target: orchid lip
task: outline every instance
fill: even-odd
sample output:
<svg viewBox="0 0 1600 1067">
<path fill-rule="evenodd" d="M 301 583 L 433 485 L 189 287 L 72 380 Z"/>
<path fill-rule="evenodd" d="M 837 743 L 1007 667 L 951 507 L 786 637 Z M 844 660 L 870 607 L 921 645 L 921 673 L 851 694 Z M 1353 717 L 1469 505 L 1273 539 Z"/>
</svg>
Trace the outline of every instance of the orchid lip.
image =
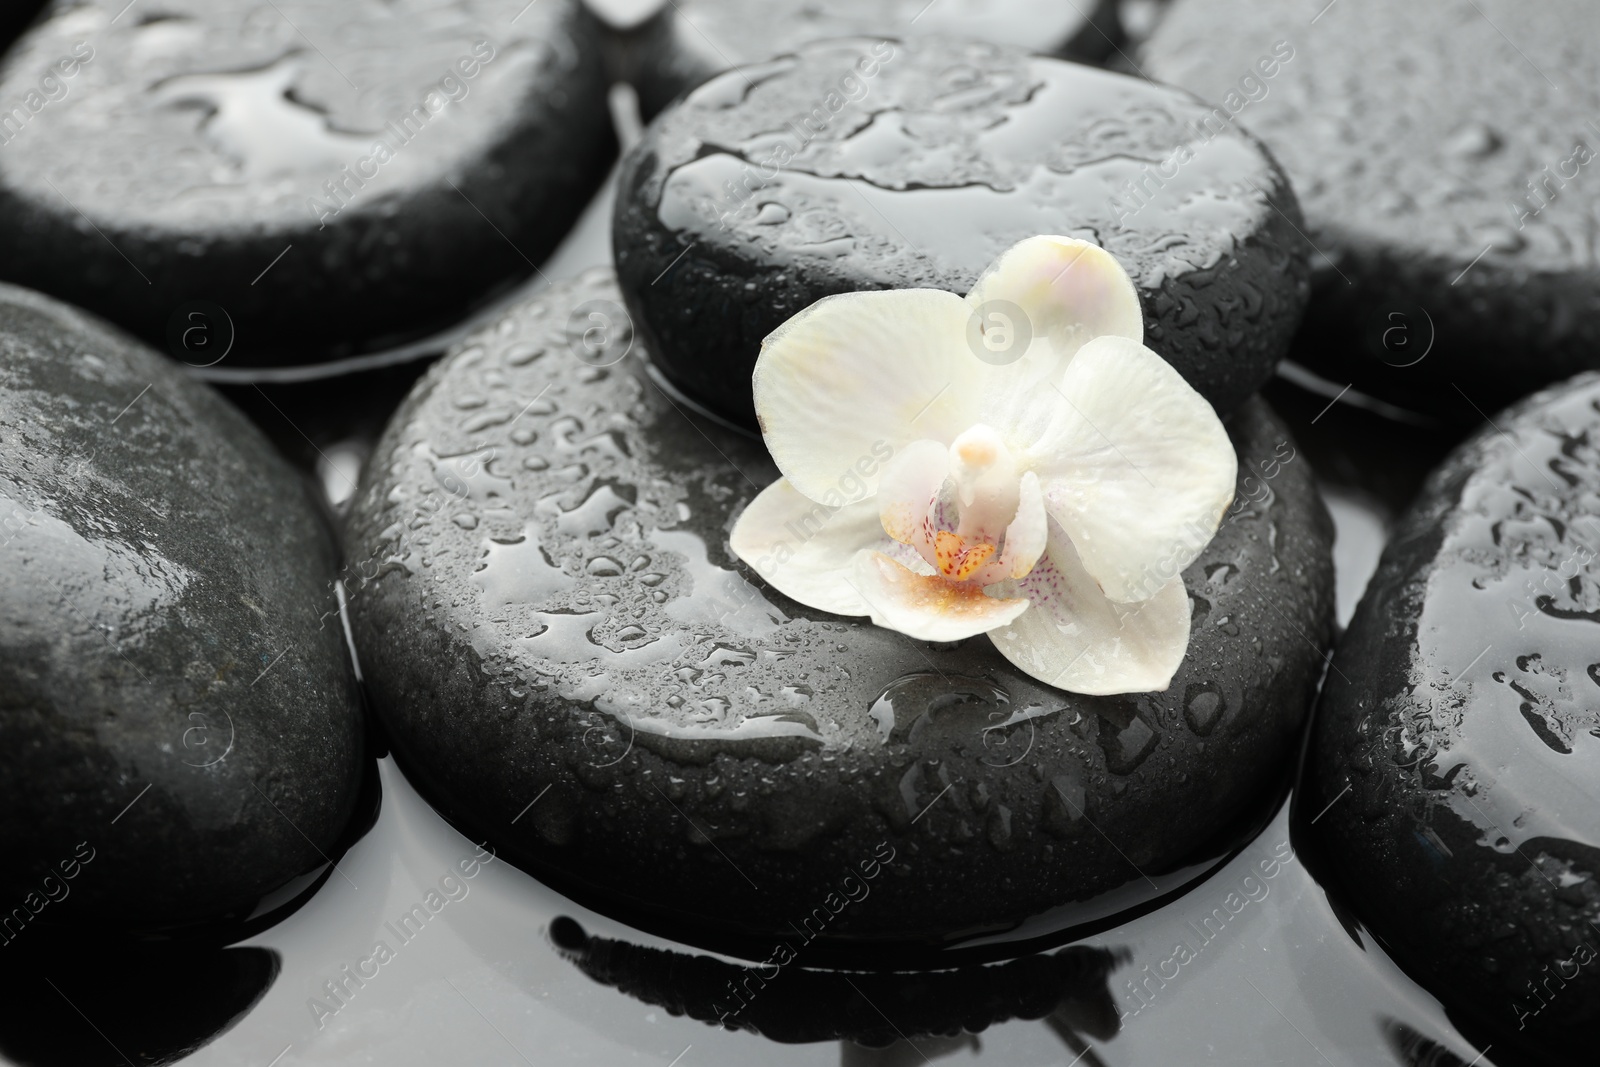
<svg viewBox="0 0 1600 1067">
<path fill-rule="evenodd" d="M 879 503 L 882 524 L 889 537 L 913 547 L 934 572 L 951 582 L 988 585 L 1003 578 L 1023 576 L 1031 566 L 1017 571 L 1014 560 L 1004 552 L 1009 524 L 1016 518 L 1022 496 L 1022 478 L 1016 458 L 997 431 L 986 425 L 976 424 L 959 434 L 947 449 L 932 440 L 920 441 L 894 477 L 880 488 Z"/>
</svg>

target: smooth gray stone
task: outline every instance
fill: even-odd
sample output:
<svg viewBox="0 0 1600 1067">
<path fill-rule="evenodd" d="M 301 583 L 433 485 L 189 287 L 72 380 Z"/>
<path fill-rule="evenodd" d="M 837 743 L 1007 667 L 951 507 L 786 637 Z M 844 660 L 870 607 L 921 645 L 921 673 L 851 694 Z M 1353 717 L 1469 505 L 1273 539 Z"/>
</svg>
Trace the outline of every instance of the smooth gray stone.
<svg viewBox="0 0 1600 1067">
<path fill-rule="evenodd" d="M 643 117 L 652 118 L 675 98 L 729 68 L 762 62 L 774 56 L 823 39 L 860 36 L 900 37 L 927 34 L 1006 45 L 1082 62 L 1104 61 L 1123 39 L 1115 0 L 947 0 L 931 4 L 924 0 L 683 0 L 659 4 L 653 15 L 630 26 L 623 25 L 638 4 L 613 0 L 585 0 L 612 29 L 607 40 L 618 77 L 637 88 Z"/>
<path fill-rule="evenodd" d="M 151 931 L 248 917 L 269 899 L 326 868 L 356 807 L 363 748 L 361 706 L 333 595 L 337 551 L 306 486 L 246 419 L 166 358 L 86 315 L 39 294 L 0 284 L 0 852 L 0 942 L 39 937 L 34 925 Z"/>
<path fill-rule="evenodd" d="M 1600 31 L 1600 7 L 1582 0 L 1460 0 L 1399 4 L 1376 0 L 1340 0 L 1319 13 L 1299 0 L 1176 0 L 1138 57 L 1151 78 L 1183 87 L 1218 105 L 1269 147 L 1294 182 L 1312 243 L 1313 292 L 1299 357 L 1324 376 L 1408 406 L 1476 422 L 1518 396 L 1600 364 L 1600 268 L 1595 259 L 1596 206 L 1600 201 L 1600 62 L 1589 44 Z M 1281 41 L 1295 53 L 1268 78 L 1258 66 Z"/>
<path fill-rule="evenodd" d="M 596 27 L 576 0 L 395 0 L 276 0 L 173 0 L 160 4 L 61 0 L 0 61 L 0 279 L 41 289 L 105 316 L 194 366 L 297 365 L 388 347 L 443 327 L 536 269 L 598 186 L 615 151 Z"/>
<path fill-rule="evenodd" d="M 784 933 L 838 891 L 847 875 L 875 872 L 864 900 L 831 919 L 817 945 L 893 940 L 926 945 L 1009 929 L 1033 916 L 1052 931 L 1113 913 L 1191 880 L 1271 811 L 1322 668 L 1332 611 L 1331 525 L 1287 431 L 1260 400 L 1247 403 L 1230 421 L 1241 461 L 1240 507 L 1186 575 L 1195 619 L 1189 655 L 1166 693 L 1100 699 L 1068 694 L 1020 675 L 984 637 L 939 647 L 799 605 L 767 587 L 728 554 L 727 533 L 744 504 L 777 474 L 760 442 L 694 415 L 655 384 L 607 270 L 558 284 L 468 340 L 422 378 L 378 444 L 346 524 L 352 626 L 373 701 L 407 773 L 447 816 L 564 891 L 626 911 L 638 922 L 736 935 Z"/>
</svg>

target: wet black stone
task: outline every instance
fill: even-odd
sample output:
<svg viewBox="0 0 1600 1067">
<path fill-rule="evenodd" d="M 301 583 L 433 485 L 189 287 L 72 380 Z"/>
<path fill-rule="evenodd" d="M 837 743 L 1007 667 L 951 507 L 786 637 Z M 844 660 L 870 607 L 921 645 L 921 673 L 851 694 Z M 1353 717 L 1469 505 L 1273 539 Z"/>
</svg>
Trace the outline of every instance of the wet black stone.
<svg viewBox="0 0 1600 1067">
<path fill-rule="evenodd" d="M 9 46 L 45 6 L 45 0 L 13 0 L 0 13 L 0 49 Z"/>
<path fill-rule="evenodd" d="M 610 43 L 617 73 L 637 89 L 644 118 L 651 118 L 678 96 L 731 67 L 757 63 L 806 44 L 829 38 L 929 34 L 1002 44 L 1082 62 L 1098 62 L 1110 55 L 1122 38 L 1114 0 L 1005 0 L 1001 2 L 928 4 L 925 0 L 766 0 L 674 0 L 639 25 L 612 33 Z M 604 19 L 614 4 L 588 0 Z"/>
<path fill-rule="evenodd" d="M 1600 1003 L 1600 517 L 1600 376 L 1589 375 L 1521 402 L 1457 449 L 1433 475 L 1398 528 L 1335 656 L 1317 715 L 1301 808 L 1312 838 L 1345 902 L 1411 974 L 1500 1045 L 1527 1042 L 1549 1049 L 1591 1049 Z"/>
<path fill-rule="evenodd" d="M 326 867 L 357 807 L 361 708 L 332 594 L 336 549 L 306 487 L 244 418 L 158 353 L 47 297 L 0 285 L 0 851 L 0 942 L 42 937 L 47 927 L 157 929 L 245 917 L 287 899 Z"/>
<path fill-rule="evenodd" d="M 749 378 L 762 338 L 793 314 L 834 292 L 929 286 L 965 294 L 988 264 L 1020 238 L 1051 233 L 1095 239 L 1119 258 L 1141 291 L 1149 343 L 1224 413 L 1235 409 L 1269 377 L 1298 323 L 1307 293 L 1306 249 L 1295 229 L 1298 209 L 1285 177 L 1258 143 L 1234 129 L 1211 138 L 1194 124 L 1210 112 L 1186 93 L 1096 69 L 991 46 L 928 39 L 908 42 L 834 42 L 714 79 L 657 119 L 623 163 L 613 234 L 617 272 L 630 309 L 666 374 L 687 394 L 725 416 L 754 425 Z M 866 91 L 855 105 L 839 94 L 847 76 Z M 1149 192 L 1136 201 L 1127 184 L 1137 179 Z"/>
<path fill-rule="evenodd" d="M 1600 7 L 1578 0 L 1527 5 L 1505 0 L 1411 4 L 1340 0 L 1315 19 L 1298 0 L 1178 0 L 1138 57 L 1144 72 L 1213 101 L 1267 144 L 1293 180 L 1313 243 L 1313 298 L 1307 314 L 1303 358 L 1327 376 L 1397 402 L 1472 420 L 1542 386 L 1600 364 L 1600 271 L 1594 256 L 1600 139 L 1600 67 L 1587 43 L 1600 31 Z M 1280 41 L 1294 56 L 1279 64 L 1272 50 Z"/>
<path fill-rule="evenodd" d="M 0 278 L 41 289 L 103 315 L 192 364 L 302 363 L 385 345 L 444 325 L 522 275 L 550 251 L 599 182 L 615 150 L 596 30 L 575 0 L 546 0 L 530 7 L 516 0 L 326 4 L 297 0 L 262 5 L 244 0 L 180 0 L 154 7 L 106 1 L 57 5 L 7 53 L 0 67 Z"/>
<path fill-rule="evenodd" d="M 767 588 L 729 554 L 726 534 L 745 503 L 777 474 L 760 442 L 688 414 L 650 379 L 609 274 L 601 270 L 521 306 L 432 369 L 401 408 L 375 452 L 347 523 L 352 624 L 372 697 L 401 762 L 427 797 L 460 825 L 561 888 L 649 926 L 698 929 L 700 941 L 818 926 L 809 954 L 859 938 L 931 944 L 1006 928 L 1057 905 L 1080 903 L 1042 922 L 1052 931 L 1174 889 L 1269 812 L 1321 669 L 1332 604 L 1329 522 L 1283 425 L 1257 400 L 1231 419 L 1242 465 L 1239 509 L 1187 575 L 1195 621 L 1189 656 L 1166 693 L 1098 699 L 1064 694 L 1020 675 L 983 638 L 933 647 L 866 623 L 812 611 Z M 1222 703 L 1203 739 L 1186 725 L 1183 697 L 1198 685 Z M 852 877 L 872 887 L 859 905 L 813 918 Z M 609 315 L 608 349 L 584 349 L 597 327 Z"/>
</svg>

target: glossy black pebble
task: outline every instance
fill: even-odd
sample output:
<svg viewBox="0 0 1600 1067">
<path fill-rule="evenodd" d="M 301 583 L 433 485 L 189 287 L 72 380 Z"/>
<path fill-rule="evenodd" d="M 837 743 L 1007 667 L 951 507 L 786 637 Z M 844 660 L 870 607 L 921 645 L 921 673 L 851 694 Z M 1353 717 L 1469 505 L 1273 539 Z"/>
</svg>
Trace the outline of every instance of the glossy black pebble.
<svg viewBox="0 0 1600 1067">
<path fill-rule="evenodd" d="M 482 0 L 322 3 L 315 0 L 168 0 L 158 5 L 96 0 L 56 6 L 5 55 L 0 74 L 0 155 L 0 278 L 52 293 L 106 317 L 193 365 L 303 364 L 416 336 L 453 321 L 496 289 L 524 276 L 557 242 L 599 183 L 615 151 L 596 29 L 575 0 Z"/>
<path fill-rule="evenodd" d="M 1019 675 L 983 637 L 940 647 L 798 605 L 757 582 L 728 555 L 727 532 L 747 501 L 777 474 L 760 442 L 689 416 L 650 380 L 608 272 L 596 271 L 518 307 L 431 369 L 398 412 L 373 456 L 348 522 L 352 624 L 373 699 L 407 773 L 444 813 L 558 886 L 650 925 L 770 936 L 809 921 L 815 945 L 873 939 L 936 944 L 1003 929 L 1062 904 L 1034 933 L 1085 922 L 1183 885 L 1269 813 L 1322 667 L 1332 604 L 1331 525 L 1285 427 L 1256 399 L 1230 421 L 1242 468 L 1239 511 L 1186 574 L 1195 620 L 1188 657 L 1166 693 L 1110 698 L 1072 696 Z"/>
<path fill-rule="evenodd" d="M 1395 534 L 1335 656 L 1319 707 L 1300 810 L 1309 817 L 1327 808 L 1310 829 L 1340 895 L 1402 965 L 1476 1029 L 1548 1050 L 1591 1050 L 1600 1004 L 1600 378 L 1589 375 L 1526 399 L 1456 450 L 1434 474 Z"/>
<path fill-rule="evenodd" d="M 1137 284 L 1144 306 L 1147 340 L 1223 413 L 1234 410 L 1271 375 L 1299 321 L 1308 292 L 1306 249 L 1297 231 L 1298 209 L 1286 178 L 1261 146 L 1234 127 L 1208 133 L 1209 109 L 1186 93 L 1128 77 L 995 46 L 926 40 L 830 42 L 713 79 L 658 118 L 624 161 L 613 230 L 616 268 L 629 307 L 665 373 L 688 395 L 720 414 L 754 426 L 749 377 L 763 337 L 793 314 L 828 294 L 859 290 L 929 286 L 965 294 L 985 267 L 1015 242 L 1040 233 L 1094 239 L 1116 255 Z"/>
<path fill-rule="evenodd" d="M 8 46 L 27 26 L 31 21 L 45 6 L 45 0 L 13 0 L 0 15 L 0 48 Z"/>
<path fill-rule="evenodd" d="M 1600 32 L 1600 6 L 1581 0 L 1442 0 L 1430 3 L 1342 0 L 1319 14 L 1298 0 L 1178 0 L 1138 56 L 1147 76 L 1194 91 L 1265 142 L 1293 180 L 1316 252 L 1311 257 L 1314 293 L 1297 357 L 1331 378 L 1406 405 L 1476 421 L 1519 396 L 1600 364 L 1600 270 L 1594 251 L 1600 167 L 1600 62 L 1589 44 Z"/>
<path fill-rule="evenodd" d="M 0 284 L 0 854 L 0 942 L 40 937 L 34 926 L 149 930 L 244 918 L 325 868 L 356 808 L 362 746 L 359 698 L 337 615 L 335 545 L 305 485 L 246 419 L 160 354 L 52 299 Z"/>
</svg>

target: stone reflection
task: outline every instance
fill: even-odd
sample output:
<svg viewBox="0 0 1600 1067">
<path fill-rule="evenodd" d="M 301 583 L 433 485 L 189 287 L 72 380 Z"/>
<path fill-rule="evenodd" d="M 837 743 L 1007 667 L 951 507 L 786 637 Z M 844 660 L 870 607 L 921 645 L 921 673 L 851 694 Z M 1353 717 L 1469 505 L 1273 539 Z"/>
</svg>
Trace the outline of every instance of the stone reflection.
<svg viewBox="0 0 1600 1067">
<path fill-rule="evenodd" d="M 69 945 L 43 940 L 36 946 L 10 945 L 0 967 L 0 1059 L 29 1067 L 87 1067 L 166 1064 L 181 1060 L 226 1032 L 260 1001 L 280 973 L 279 954 L 263 948 L 221 948 L 210 945 L 100 941 Z"/>
<path fill-rule="evenodd" d="M 550 938 L 559 952 L 593 980 L 668 1011 L 722 1027 L 753 1032 L 780 1043 L 844 1042 L 841 1060 L 844 1067 L 896 1067 L 973 1047 L 972 1035 L 1011 1019 L 1042 1020 L 1085 1065 L 1098 1063 L 1086 1040 L 1108 1041 L 1119 1031 L 1119 1016 L 1108 985 L 1112 972 L 1131 958 L 1126 950 L 1076 946 L 996 964 L 902 973 L 810 970 L 790 963 L 743 967 L 716 959 L 591 936 L 574 920 L 560 916 L 550 925 Z"/>
</svg>

